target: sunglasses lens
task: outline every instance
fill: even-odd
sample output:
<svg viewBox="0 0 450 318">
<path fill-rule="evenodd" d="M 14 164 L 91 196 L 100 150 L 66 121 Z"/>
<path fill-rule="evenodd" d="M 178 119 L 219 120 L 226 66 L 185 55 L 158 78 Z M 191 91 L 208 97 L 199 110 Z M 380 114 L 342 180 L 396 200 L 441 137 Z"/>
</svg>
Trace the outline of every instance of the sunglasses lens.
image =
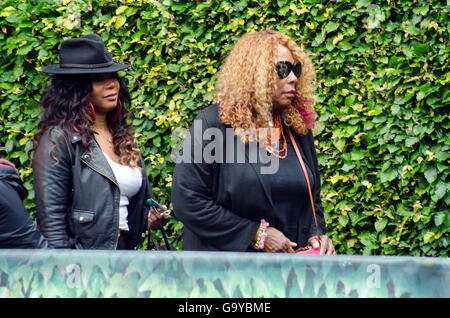
<svg viewBox="0 0 450 318">
<path fill-rule="evenodd" d="M 287 62 L 281 61 L 283 62 L 278 62 L 276 66 L 278 75 L 280 78 L 281 79 L 286 78 L 289 74 L 291 70 L 291 64 L 288 62 Z"/>
<path fill-rule="evenodd" d="M 293 71 L 296 77 L 299 78 L 301 74 L 302 68 L 302 64 L 300 62 L 296 62 L 298 63 L 295 63 L 293 67 Z"/>
</svg>

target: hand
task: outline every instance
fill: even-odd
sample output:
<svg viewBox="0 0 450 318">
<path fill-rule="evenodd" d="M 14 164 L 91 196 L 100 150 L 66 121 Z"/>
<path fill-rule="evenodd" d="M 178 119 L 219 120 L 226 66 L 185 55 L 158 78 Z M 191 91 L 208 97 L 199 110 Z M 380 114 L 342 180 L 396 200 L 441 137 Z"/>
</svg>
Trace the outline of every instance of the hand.
<svg viewBox="0 0 450 318">
<path fill-rule="evenodd" d="M 314 236 L 308 239 L 308 245 L 312 246 L 314 248 L 321 247 L 320 252 L 320 254 L 335 255 L 335 250 L 333 245 L 332 240 L 325 235 L 321 235 L 323 236 L 320 236 L 320 244 L 318 241 L 317 236 Z"/>
<path fill-rule="evenodd" d="M 170 215 L 162 214 L 158 214 L 158 213 L 154 208 L 150 208 L 148 215 L 147 224 L 148 229 L 153 230 L 158 230 L 163 228 L 170 219 Z M 165 211 L 164 210 L 160 208 L 157 210 L 161 213 Z M 163 207 L 167 209 L 166 205 Z"/>
<path fill-rule="evenodd" d="M 293 248 L 297 246 L 297 243 L 291 242 L 288 238 L 284 236 L 284 234 L 275 228 L 269 226 L 266 230 L 267 236 L 264 245 L 264 252 L 274 252 L 291 253 L 295 253 Z"/>
</svg>

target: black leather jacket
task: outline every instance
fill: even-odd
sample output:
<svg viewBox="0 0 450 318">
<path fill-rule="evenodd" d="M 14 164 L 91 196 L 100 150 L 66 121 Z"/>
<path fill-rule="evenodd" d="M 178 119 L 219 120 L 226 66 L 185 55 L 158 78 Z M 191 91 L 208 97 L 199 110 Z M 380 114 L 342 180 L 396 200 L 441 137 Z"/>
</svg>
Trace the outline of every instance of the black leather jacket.
<svg viewBox="0 0 450 318">
<path fill-rule="evenodd" d="M 41 137 L 33 159 L 33 165 L 35 196 L 37 212 L 37 223 L 41 232 L 46 238 L 51 248 L 113 249 L 117 247 L 119 235 L 119 208 L 120 190 L 112 171 L 98 144 L 94 141 L 89 152 L 82 145 L 80 135 L 69 131 L 57 126 L 46 131 Z M 142 172 L 142 186 L 138 193 L 130 199 L 128 210 L 128 225 L 130 230 L 124 237 L 127 247 L 131 249 L 137 246 L 140 242 L 147 225 L 147 218 L 149 207 L 145 200 L 151 197 L 151 188 L 148 181 L 143 160 L 141 160 Z"/>
</svg>

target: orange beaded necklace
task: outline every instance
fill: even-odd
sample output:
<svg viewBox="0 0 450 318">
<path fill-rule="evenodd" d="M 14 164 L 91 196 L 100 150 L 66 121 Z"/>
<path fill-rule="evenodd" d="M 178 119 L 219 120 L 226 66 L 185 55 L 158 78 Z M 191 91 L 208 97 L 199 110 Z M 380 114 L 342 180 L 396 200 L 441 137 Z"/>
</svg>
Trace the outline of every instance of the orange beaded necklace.
<svg viewBox="0 0 450 318">
<path fill-rule="evenodd" d="M 277 129 L 277 139 L 273 144 L 272 141 L 272 137 L 270 133 L 266 135 L 266 145 L 265 149 L 270 153 L 279 158 L 282 159 L 286 158 L 287 154 L 287 144 L 282 127 L 281 120 L 281 118 L 279 114 L 277 114 L 274 119 L 274 126 L 273 128 Z M 273 147 L 279 148 L 278 145 L 278 140 L 279 138 L 281 132 L 282 140 L 282 149 L 276 149 Z"/>
</svg>

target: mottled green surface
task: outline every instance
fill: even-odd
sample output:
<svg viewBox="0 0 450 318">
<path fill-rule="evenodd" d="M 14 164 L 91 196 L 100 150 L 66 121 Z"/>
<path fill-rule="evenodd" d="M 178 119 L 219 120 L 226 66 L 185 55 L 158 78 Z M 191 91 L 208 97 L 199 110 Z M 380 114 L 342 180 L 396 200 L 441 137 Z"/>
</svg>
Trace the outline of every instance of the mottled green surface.
<svg viewBox="0 0 450 318">
<path fill-rule="evenodd" d="M 23 250 L 0 250 L 0 297 L 220 297 L 450 297 L 449 277 L 450 273 L 450 262 L 448 258 L 403 257 L 385 256 L 307 256 L 272 254 L 196 252 L 163 251 L 159 252 L 129 251 Z"/>
</svg>

